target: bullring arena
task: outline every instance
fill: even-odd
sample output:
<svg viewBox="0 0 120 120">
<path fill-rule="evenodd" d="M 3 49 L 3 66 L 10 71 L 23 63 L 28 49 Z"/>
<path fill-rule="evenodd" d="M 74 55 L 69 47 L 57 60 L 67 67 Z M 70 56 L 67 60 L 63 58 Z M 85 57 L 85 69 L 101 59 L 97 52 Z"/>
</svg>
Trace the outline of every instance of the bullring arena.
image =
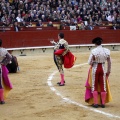
<svg viewBox="0 0 120 120">
<path fill-rule="evenodd" d="M 119 97 L 120 91 L 119 87 L 120 83 L 119 79 L 120 77 L 119 70 L 120 72 L 120 47 L 118 43 L 118 46 L 116 45 L 115 49 L 112 48 L 111 45 L 106 46 L 111 50 L 112 66 L 112 70 L 109 79 L 111 90 L 113 100 L 109 103 L 106 104 L 106 108 L 98 108 L 96 109 L 85 103 L 84 99 L 85 87 L 84 87 L 89 67 L 87 63 L 88 57 L 90 53 L 89 47 L 82 47 L 82 49 L 78 49 L 81 47 L 69 47 L 73 53 L 77 58 L 74 67 L 70 69 L 65 69 L 65 77 L 66 85 L 61 87 L 56 84 L 60 80 L 59 74 L 55 65 L 53 61 L 53 51 L 52 47 L 48 48 L 44 53 L 42 48 L 33 50 L 28 49 L 24 50 L 21 56 L 19 50 L 13 50 L 13 54 L 17 56 L 18 61 L 20 69 L 17 73 L 12 73 L 8 75 L 13 85 L 13 89 L 11 90 L 7 99 L 6 100 L 6 104 L 0 106 L 0 120 L 97 120 L 103 120 L 101 119 L 110 120 L 120 120 L 120 106 Z M 92 45 L 91 49 L 94 47 Z"/>
<path fill-rule="evenodd" d="M 14 88 L 9 92 L 8 96 L 5 100 L 5 104 L 3 105 L 4 101 L 1 99 L 3 91 L 2 89 L 1 80 L 0 81 L 0 103 L 0 120 L 120 120 L 120 104 L 119 100 L 120 88 L 119 89 L 120 83 L 120 73 L 120 28 L 120 0 L 0 0 L 0 38 L 3 42 L 2 46 L 8 50 L 13 50 L 12 54 L 16 56 L 18 60 L 19 67 L 20 69 L 15 73 L 8 73 L 11 82 Z M 85 89 L 85 84 L 88 74 L 88 70 L 90 66 L 87 63 L 90 52 L 94 47 L 94 46 L 91 42 L 91 40 L 96 37 L 101 37 L 103 40 L 103 46 L 110 49 L 111 53 L 112 63 L 112 68 L 111 73 L 109 77 L 109 81 L 112 97 L 112 101 L 106 104 L 106 108 L 94 108 L 86 103 L 84 99 Z M 71 69 L 65 69 L 65 86 L 58 86 L 56 83 L 60 81 L 60 76 L 58 71 L 53 60 L 53 47 L 50 42 L 52 40 L 58 41 L 58 33 L 63 32 L 65 36 L 65 40 L 67 40 L 71 51 L 77 58 L 74 65 Z"/>
</svg>

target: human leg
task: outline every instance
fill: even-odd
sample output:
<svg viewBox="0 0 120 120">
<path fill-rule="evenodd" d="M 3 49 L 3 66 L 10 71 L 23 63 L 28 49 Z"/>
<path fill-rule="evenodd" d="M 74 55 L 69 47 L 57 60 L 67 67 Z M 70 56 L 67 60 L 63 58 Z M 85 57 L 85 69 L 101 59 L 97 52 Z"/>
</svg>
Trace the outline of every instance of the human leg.
<svg viewBox="0 0 120 120">
<path fill-rule="evenodd" d="M 94 102 L 93 107 L 97 108 L 98 106 L 98 86 L 99 72 L 99 66 L 95 66 L 97 67 L 93 69 L 92 74 L 92 88 L 93 96 L 93 100 Z"/>
<path fill-rule="evenodd" d="M 93 107 L 98 108 L 98 92 L 97 91 L 93 91 L 93 98 L 94 102 Z"/>
<path fill-rule="evenodd" d="M 4 90 L 2 85 L 2 73 L 1 73 L 2 72 L 2 69 L 0 68 L 0 104 L 4 104 L 5 102 L 4 102 L 4 94 L 3 93 L 4 93 Z M 1 67 L 1 66 L 0 66 Z"/>
<path fill-rule="evenodd" d="M 104 108 L 105 108 L 106 94 L 107 94 L 106 89 L 106 83 L 104 75 L 101 75 L 100 85 L 101 91 L 101 100 L 102 102 L 101 107 Z"/>
<path fill-rule="evenodd" d="M 0 89 L 0 104 L 4 104 L 5 103 L 4 100 L 4 95 L 3 94 L 4 90 L 2 89 Z"/>
<path fill-rule="evenodd" d="M 58 70 L 59 70 L 59 69 L 56 56 L 55 57 L 55 53 L 53 56 L 54 62 Z"/>
<path fill-rule="evenodd" d="M 61 78 L 60 82 L 56 83 L 60 86 L 64 86 L 65 81 L 64 78 L 64 73 L 62 65 L 63 63 L 62 58 L 59 56 L 55 56 L 56 65 L 60 73 L 60 78 Z"/>
<path fill-rule="evenodd" d="M 61 73 L 60 76 L 61 76 L 61 80 L 59 86 L 64 86 L 65 81 L 64 78 L 64 73 Z"/>
<path fill-rule="evenodd" d="M 102 102 L 101 107 L 104 108 L 105 108 L 105 104 L 106 96 L 106 83 L 105 76 L 106 78 L 105 73 L 103 68 L 103 64 L 101 67 L 101 72 L 99 78 L 99 80 L 101 92 L 100 95 L 101 93 L 101 100 Z"/>
<path fill-rule="evenodd" d="M 101 98 L 102 102 L 101 107 L 104 108 L 105 108 L 105 104 L 106 96 L 106 92 L 101 92 Z"/>
</svg>

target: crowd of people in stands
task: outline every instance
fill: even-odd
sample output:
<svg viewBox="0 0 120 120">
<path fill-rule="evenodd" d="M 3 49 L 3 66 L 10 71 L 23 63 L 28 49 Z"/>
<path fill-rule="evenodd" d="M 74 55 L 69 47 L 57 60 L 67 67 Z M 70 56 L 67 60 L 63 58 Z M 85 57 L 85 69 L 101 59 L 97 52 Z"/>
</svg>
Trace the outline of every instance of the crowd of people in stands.
<svg viewBox="0 0 120 120">
<path fill-rule="evenodd" d="M 32 26 L 32 22 L 36 22 L 36 26 L 43 26 L 44 21 L 45 22 L 49 22 L 48 25 L 49 26 L 54 26 L 50 23 L 59 22 L 61 23 L 61 27 L 64 26 L 71 26 L 76 25 L 76 26 L 80 23 L 79 29 L 83 30 L 85 29 L 89 29 L 91 30 L 95 27 L 93 26 L 98 26 L 103 25 L 103 23 L 107 24 L 110 23 L 113 25 L 113 29 L 120 29 L 120 1 L 118 0 L 0 0 L 0 20 L 1 26 L 8 26 L 10 27 L 15 25 L 18 24 L 21 26 Z"/>
</svg>

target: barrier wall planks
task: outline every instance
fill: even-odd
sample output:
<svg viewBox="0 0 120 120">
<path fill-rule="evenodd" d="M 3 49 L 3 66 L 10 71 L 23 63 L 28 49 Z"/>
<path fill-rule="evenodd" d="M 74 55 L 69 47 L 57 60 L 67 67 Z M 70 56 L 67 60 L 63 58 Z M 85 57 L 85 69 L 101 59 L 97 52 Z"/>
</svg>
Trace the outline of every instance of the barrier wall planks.
<svg viewBox="0 0 120 120">
<path fill-rule="evenodd" d="M 51 40 L 55 39 L 53 40 L 57 41 L 57 36 L 59 32 L 64 32 L 65 36 L 65 38 L 69 43 L 70 45 L 81 44 L 91 44 L 91 40 L 95 37 L 102 37 L 104 39 L 103 43 L 120 43 L 120 30 L 91 30 L 93 31 L 85 30 L 77 30 L 73 31 L 67 30 L 48 30 L 44 31 L 40 30 L 42 31 L 28 31 L 12 32 L 14 31 L 8 32 L 0 32 L 0 37 L 3 41 L 3 47 L 9 48 L 26 47 L 44 46 L 51 46 L 50 40 Z"/>
</svg>

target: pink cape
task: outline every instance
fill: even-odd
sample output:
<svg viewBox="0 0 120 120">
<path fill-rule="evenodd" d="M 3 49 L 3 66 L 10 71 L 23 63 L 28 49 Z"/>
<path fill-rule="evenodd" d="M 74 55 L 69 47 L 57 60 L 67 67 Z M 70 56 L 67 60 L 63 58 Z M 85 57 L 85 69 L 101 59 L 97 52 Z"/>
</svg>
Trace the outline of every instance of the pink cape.
<svg viewBox="0 0 120 120">
<path fill-rule="evenodd" d="M 9 78 L 8 75 L 9 72 L 6 66 L 2 65 L 2 79 L 4 80 L 2 80 L 4 91 L 4 97 L 5 99 L 8 95 L 8 92 L 13 88 Z"/>
</svg>

